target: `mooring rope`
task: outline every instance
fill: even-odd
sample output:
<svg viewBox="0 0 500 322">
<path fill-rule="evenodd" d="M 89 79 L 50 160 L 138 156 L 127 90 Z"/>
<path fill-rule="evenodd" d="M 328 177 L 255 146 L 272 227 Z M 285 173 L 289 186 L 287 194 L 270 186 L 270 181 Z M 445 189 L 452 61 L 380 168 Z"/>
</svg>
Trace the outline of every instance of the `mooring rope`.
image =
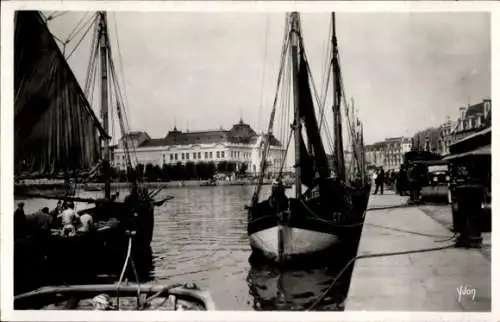
<svg viewBox="0 0 500 322">
<path fill-rule="evenodd" d="M 333 281 L 326 290 L 310 307 L 305 310 L 309 311 L 313 309 L 325 298 L 329 291 L 333 288 L 337 281 L 343 274 L 352 263 L 359 259 L 368 258 L 385 257 L 401 255 L 417 253 L 420 253 L 436 251 L 453 248 L 455 247 L 455 244 L 450 244 L 450 245 L 438 247 L 420 249 L 404 251 L 383 253 L 369 254 L 357 256 L 351 259 L 336 276 Z"/>
<path fill-rule="evenodd" d="M 132 244 L 132 238 L 134 234 L 131 232 L 129 236 L 129 241 L 128 245 L 127 254 L 117 286 L 117 308 L 119 311 L 120 296 L 119 294 L 120 290 L 120 286 L 123 280 L 125 273 L 127 267 L 129 262 L 131 263 L 135 276 L 138 287 L 137 291 L 138 295 L 137 299 L 138 303 L 137 304 L 139 307 L 140 303 L 140 282 L 133 259 L 131 258 Z"/>
</svg>

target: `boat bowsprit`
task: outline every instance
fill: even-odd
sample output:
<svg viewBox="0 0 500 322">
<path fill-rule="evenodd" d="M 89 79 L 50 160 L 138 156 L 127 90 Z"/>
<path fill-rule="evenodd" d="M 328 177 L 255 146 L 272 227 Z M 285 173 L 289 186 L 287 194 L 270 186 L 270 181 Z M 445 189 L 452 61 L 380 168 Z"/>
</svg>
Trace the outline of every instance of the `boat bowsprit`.
<svg viewBox="0 0 500 322">
<path fill-rule="evenodd" d="M 78 285 L 51 287 L 44 287 L 37 290 L 21 294 L 14 297 L 14 309 L 19 310 L 30 310 L 34 309 L 43 310 L 188 310 L 199 311 L 216 309 L 209 292 L 201 290 L 194 284 L 181 285 L 177 284 L 169 286 L 163 285 L 149 285 L 129 284 L 120 286 L 116 284 L 98 284 L 94 285 Z"/>
</svg>

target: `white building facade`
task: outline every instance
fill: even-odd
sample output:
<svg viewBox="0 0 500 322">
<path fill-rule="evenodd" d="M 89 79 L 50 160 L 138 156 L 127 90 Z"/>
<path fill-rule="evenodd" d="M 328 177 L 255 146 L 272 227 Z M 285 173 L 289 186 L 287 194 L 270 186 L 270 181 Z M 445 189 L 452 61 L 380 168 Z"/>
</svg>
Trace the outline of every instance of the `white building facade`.
<svg viewBox="0 0 500 322">
<path fill-rule="evenodd" d="M 182 132 L 175 128 L 163 138 L 153 139 L 145 132 L 131 132 L 121 139 L 113 154 L 113 166 L 122 170 L 126 169 L 125 148 L 125 140 L 127 140 L 129 150 L 135 153 L 137 160 L 132 160 L 132 165 L 143 164 L 157 165 L 161 167 L 165 164 L 212 162 L 216 164 L 223 161 L 236 163 L 237 169 L 244 163 L 247 167 L 247 173 L 255 174 L 259 173 L 262 151 L 261 147 L 264 142 L 265 134 L 258 134 L 247 124 L 241 121 L 229 130 L 222 130 L 190 132 Z M 281 143 L 275 137 L 271 136 L 270 152 L 267 159 L 268 165 L 267 170 L 271 172 L 278 172 L 286 152 Z"/>
<path fill-rule="evenodd" d="M 404 160 L 404 154 L 410 151 L 412 146 L 412 142 L 411 138 L 405 137 L 397 137 L 393 138 L 388 138 L 383 141 L 372 144 L 365 147 L 365 159 L 366 163 L 379 167 L 382 166 L 385 170 L 398 169 Z"/>
</svg>

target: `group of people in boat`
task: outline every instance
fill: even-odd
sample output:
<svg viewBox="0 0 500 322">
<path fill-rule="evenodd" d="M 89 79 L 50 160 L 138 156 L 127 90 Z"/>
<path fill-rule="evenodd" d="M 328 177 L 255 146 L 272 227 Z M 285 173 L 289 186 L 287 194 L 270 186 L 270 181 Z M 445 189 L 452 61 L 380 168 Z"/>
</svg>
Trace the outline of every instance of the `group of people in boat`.
<svg viewBox="0 0 500 322">
<path fill-rule="evenodd" d="M 78 214 L 75 209 L 75 205 L 73 201 L 64 201 L 60 200 L 51 212 L 47 206 L 31 214 L 25 214 L 24 209 L 24 203 L 20 202 L 14 213 L 14 233 L 16 238 L 30 234 L 48 234 L 54 231 L 58 232 L 63 236 L 73 236 L 79 233 L 86 233 L 91 231 L 94 227 L 93 217 L 89 213 Z"/>
</svg>

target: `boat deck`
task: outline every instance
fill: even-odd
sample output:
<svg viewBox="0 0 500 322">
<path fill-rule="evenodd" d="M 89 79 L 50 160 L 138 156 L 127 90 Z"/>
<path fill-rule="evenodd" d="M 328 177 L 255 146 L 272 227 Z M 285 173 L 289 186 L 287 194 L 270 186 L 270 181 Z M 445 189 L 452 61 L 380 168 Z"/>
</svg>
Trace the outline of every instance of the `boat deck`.
<svg viewBox="0 0 500 322">
<path fill-rule="evenodd" d="M 354 265 L 350 287 L 345 307 L 345 311 L 364 310 L 395 311 L 449 311 L 458 312 L 481 311 L 491 311 L 491 261 L 480 249 L 469 249 L 450 248 L 442 250 L 385 257 L 366 258 L 358 259 Z M 417 207 L 408 207 L 371 211 L 367 212 L 365 223 L 359 244 L 358 255 L 394 252 L 441 247 L 453 244 L 452 233 L 442 224 L 432 218 Z M 406 199 L 389 191 L 384 195 L 371 196 L 368 208 L 396 205 L 404 203 Z M 483 243 L 490 244 L 490 234 L 483 233 Z M 442 211 L 446 211 L 446 207 L 441 207 Z"/>
</svg>

